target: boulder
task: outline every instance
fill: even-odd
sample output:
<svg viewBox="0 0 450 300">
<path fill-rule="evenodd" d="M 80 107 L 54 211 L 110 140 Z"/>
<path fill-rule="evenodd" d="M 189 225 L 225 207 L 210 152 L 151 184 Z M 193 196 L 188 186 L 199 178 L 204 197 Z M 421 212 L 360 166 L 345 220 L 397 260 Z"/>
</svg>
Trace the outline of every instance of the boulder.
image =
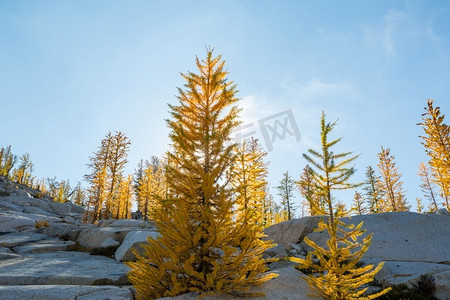
<svg viewBox="0 0 450 300">
<path fill-rule="evenodd" d="M 2 246 L 10 248 L 20 246 L 29 243 L 45 240 L 50 238 L 49 236 L 33 232 L 34 231 L 27 231 L 29 232 L 24 232 L 10 233 L 2 235 L 0 235 L 0 246 Z"/>
<path fill-rule="evenodd" d="M 108 285 L 98 286 L 70 285 L 10 285 L 6 286 L 0 286 L 0 300 L 15 300 L 19 299 L 36 300 L 58 300 L 77 299 L 102 300 L 106 299 L 113 300 L 129 300 L 134 299 L 130 290 L 131 289 Z"/>
<path fill-rule="evenodd" d="M 100 227 L 107 227 L 116 220 L 112 219 L 101 219 L 103 220 L 98 220 L 97 222 L 97 226 Z"/>
<path fill-rule="evenodd" d="M 52 212 L 57 214 L 60 215 L 70 214 L 72 211 L 72 205 L 71 207 L 70 203 L 63 203 L 51 201 L 49 201 L 49 205 L 51 209 Z"/>
<path fill-rule="evenodd" d="M 266 295 L 262 297 L 245 297 L 245 299 L 260 300 L 264 299 L 277 300 L 283 299 L 284 300 L 307 300 L 318 299 L 307 295 L 312 293 L 306 282 L 303 278 L 304 274 L 291 267 L 285 267 L 272 272 L 279 275 L 279 276 L 262 284 L 261 286 L 254 287 L 250 289 L 249 293 L 263 293 Z M 174 297 L 161 298 L 161 300 L 167 300 L 174 299 L 181 300 L 198 299 L 197 295 L 193 293 L 189 293 Z M 226 295 L 214 295 L 212 296 L 206 296 L 200 298 L 206 300 L 233 299 Z"/>
<path fill-rule="evenodd" d="M 105 239 L 101 245 L 101 248 L 105 248 L 115 246 L 119 246 L 120 244 L 121 243 L 111 238 L 106 238 L 108 239 Z"/>
<path fill-rule="evenodd" d="M 35 221 L 30 218 L 18 215 L 12 215 L 0 212 L 0 232 L 13 232 L 23 230 L 29 228 L 34 227 L 35 223 Z"/>
<path fill-rule="evenodd" d="M 441 264 L 421 262 L 388 261 L 385 261 L 383 267 L 376 275 L 375 279 L 382 284 L 386 286 L 390 286 L 396 284 L 406 284 L 410 286 L 418 281 L 421 275 L 426 274 L 434 275 L 436 286 L 436 296 L 440 299 L 446 299 L 445 295 L 450 295 L 450 265 L 445 264 Z M 377 264 L 382 261 L 379 259 L 364 259 L 365 264 L 379 265 Z"/>
<path fill-rule="evenodd" d="M 0 285 L 121 285 L 128 284 L 127 274 L 129 268 L 113 259 L 82 252 L 67 252 L 58 251 L 50 253 L 35 253 L 17 258 L 0 261 Z"/>
<path fill-rule="evenodd" d="M 0 210 L 6 210 L 16 212 L 20 212 L 24 211 L 24 208 L 21 206 L 4 200 L 4 198 L 0 198 Z"/>
<path fill-rule="evenodd" d="M 266 255 L 273 257 L 279 254 L 286 254 L 286 251 L 284 246 L 280 244 L 277 244 L 277 245 L 271 248 L 264 251 L 264 254 L 268 254 Z"/>
<path fill-rule="evenodd" d="M 450 249 L 450 239 L 445 237 L 450 237 L 450 219 L 448 216 L 436 214 L 421 214 L 410 212 L 392 212 L 388 213 L 376 214 L 357 216 L 342 219 L 347 224 L 358 224 L 364 221 L 363 228 L 367 230 L 366 234 L 373 233 L 371 246 L 364 256 L 366 258 L 378 258 L 382 260 L 419 262 L 446 263 L 450 263 L 450 255 L 448 249 Z M 321 246 L 325 246 L 329 235 L 325 232 L 313 232 L 306 236 Z M 312 248 L 302 241 L 301 245 L 306 251 Z"/>
<path fill-rule="evenodd" d="M 30 194 L 26 191 L 25 190 L 17 189 L 15 192 L 17 196 L 24 197 L 32 198 Z"/>
<path fill-rule="evenodd" d="M 446 215 L 446 216 L 450 216 L 450 215 L 449 211 L 445 208 L 441 208 L 437 210 L 437 214 Z"/>
<path fill-rule="evenodd" d="M 85 225 L 81 226 L 74 225 L 61 223 L 50 223 L 50 226 L 46 227 L 43 227 L 36 229 L 36 232 L 63 239 L 64 240 L 69 240 L 76 241 L 79 235 L 82 230 L 88 230 L 94 226 Z"/>
<path fill-rule="evenodd" d="M 316 228 L 319 221 L 323 216 L 311 216 L 298 219 L 296 219 L 276 224 L 265 229 L 264 232 L 267 235 L 266 240 L 273 240 L 274 243 L 280 244 L 286 247 L 290 243 L 297 244 L 302 241 L 304 237 L 312 232 L 314 228 Z"/>
<path fill-rule="evenodd" d="M 0 261 L 2 260 L 14 258 L 20 257 L 20 255 L 14 253 L 8 248 L 0 246 Z"/>
<path fill-rule="evenodd" d="M 75 242 L 71 241 L 62 241 L 58 239 L 50 239 L 46 240 L 43 240 L 32 243 L 29 243 L 22 246 L 17 246 L 12 249 L 17 253 L 21 254 L 30 253 L 42 252 L 65 251 L 69 251 L 75 248 Z"/>
<path fill-rule="evenodd" d="M 80 243 L 80 245 L 88 249 L 101 248 L 102 243 L 107 239 L 110 238 L 120 242 L 124 240 L 125 237 L 129 232 L 134 230 L 134 228 L 110 227 L 102 227 L 100 228 L 96 227 L 88 228 L 81 231 L 76 241 Z"/>
<path fill-rule="evenodd" d="M 116 220 L 110 223 L 109 226 L 112 227 L 127 227 L 146 228 L 150 228 L 155 226 L 151 223 L 147 221 L 130 219 L 119 219 L 121 220 Z"/>
<path fill-rule="evenodd" d="M 41 208 L 32 206 L 25 206 L 24 208 L 24 212 L 30 214 L 37 214 L 45 216 L 50 216 L 57 217 L 57 215 L 49 211 L 47 211 Z"/>
<path fill-rule="evenodd" d="M 434 275 L 436 286 L 436 291 L 435 295 L 440 299 L 448 299 L 448 298 L 450 294 L 450 271 L 443 271 L 445 272 L 440 272 Z"/>
<path fill-rule="evenodd" d="M 154 231 L 132 231 L 127 234 L 120 247 L 116 251 L 115 256 L 116 260 L 121 261 L 135 261 L 136 257 L 131 249 L 135 249 L 140 255 L 144 255 L 144 249 L 140 245 L 143 243 L 147 243 L 147 237 L 151 237 L 155 239 L 159 236 L 159 233 Z"/>
</svg>

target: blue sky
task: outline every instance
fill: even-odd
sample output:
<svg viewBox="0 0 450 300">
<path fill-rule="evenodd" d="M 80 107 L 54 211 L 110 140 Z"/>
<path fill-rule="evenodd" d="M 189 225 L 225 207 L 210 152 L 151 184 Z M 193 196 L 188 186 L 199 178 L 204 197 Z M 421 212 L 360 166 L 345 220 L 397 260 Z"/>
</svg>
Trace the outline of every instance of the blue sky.
<svg viewBox="0 0 450 300">
<path fill-rule="evenodd" d="M 164 119 L 169 117 L 167 103 L 176 104 L 176 88 L 184 85 L 179 73 L 195 70 L 194 57 L 204 57 L 205 46 L 212 46 L 226 59 L 229 78 L 237 83 L 243 109 L 242 118 L 245 125 L 286 110 L 292 111 L 301 134 L 300 142 L 288 135 L 274 142 L 274 149 L 269 153 L 270 169 L 269 180 L 274 187 L 286 169 L 297 179 L 305 164 L 301 154 L 311 147 L 318 148 L 320 114 L 324 109 L 330 122 L 339 119 L 334 135 L 344 139 L 336 149 L 361 154 L 356 163 L 358 171 L 352 179 L 356 182 L 363 180 L 366 165 L 376 166 L 381 145 L 390 148 L 402 173 L 408 200 L 415 208 L 415 197 L 422 197 L 417 172 L 419 163 L 427 159 L 419 139 L 422 129 L 418 126 L 427 98 L 434 98 L 444 114 L 450 109 L 450 3 L 445 1 L 155 1 L 0 1 L 0 108 L 2 119 L 0 146 L 11 145 L 16 154 L 29 152 L 35 165 L 35 175 L 39 177 L 55 177 L 76 183 L 87 171 L 85 163 L 108 131 L 121 130 L 132 140 L 127 171 L 132 172 L 140 159 L 163 154 L 168 147 L 168 131 Z M 351 202 L 352 192 L 336 195 L 347 204 Z"/>
</svg>

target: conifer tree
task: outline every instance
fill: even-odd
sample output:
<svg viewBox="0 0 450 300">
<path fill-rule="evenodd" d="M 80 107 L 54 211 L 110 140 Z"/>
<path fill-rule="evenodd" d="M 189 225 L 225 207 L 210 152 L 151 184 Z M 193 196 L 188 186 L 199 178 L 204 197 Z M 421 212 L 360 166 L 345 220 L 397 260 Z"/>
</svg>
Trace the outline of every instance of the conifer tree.
<svg viewBox="0 0 450 300">
<path fill-rule="evenodd" d="M 118 200 L 115 205 L 115 219 L 131 218 L 131 214 L 132 202 L 134 193 L 133 186 L 133 175 L 129 175 L 121 179 L 119 184 L 118 197 L 117 195 Z"/>
<path fill-rule="evenodd" d="M 159 207 L 160 203 L 159 199 L 163 198 L 164 188 L 163 183 L 164 180 L 163 167 L 156 158 L 157 157 L 152 157 L 152 162 L 147 162 L 145 169 L 144 169 L 137 187 L 138 203 L 138 209 L 142 214 L 144 220 L 155 220 L 155 213 Z"/>
<path fill-rule="evenodd" d="M 3 176 L 10 177 L 10 173 L 14 166 L 16 162 L 17 158 L 12 152 L 11 150 L 11 146 L 5 147 L 7 148 L 2 147 L 0 150 L 0 176 Z"/>
<path fill-rule="evenodd" d="M 291 177 L 287 170 L 283 175 L 282 179 L 277 187 L 278 194 L 281 198 L 281 204 L 283 207 L 283 212 L 285 215 L 284 219 L 285 221 L 293 219 L 295 211 L 296 211 L 296 207 L 293 202 L 295 186 L 295 181 Z"/>
<path fill-rule="evenodd" d="M 90 163 L 86 166 L 93 171 L 92 172 L 84 176 L 86 181 L 90 184 L 88 191 L 88 203 L 86 211 L 85 209 L 84 221 L 89 221 L 93 223 L 100 219 L 102 209 L 107 197 L 107 186 L 108 182 L 107 171 L 108 165 L 110 160 L 112 145 L 111 133 L 109 132 L 106 137 L 102 139 L 101 144 L 97 152 L 94 152 L 93 156 L 89 157 Z"/>
<path fill-rule="evenodd" d="M 375 173 L 375 172 L 371 166 L 367 166 L 365 176 L 366 174 L 366 180 L 364 184 L 363 190 L 365 191 L 365 195 L 369 206 L 369 213 L 377 213 L 381 212 L 383 206 L 382 199 L 383 195 L 379 188 L 379 184 L 380 178 Z"/>
<path fill-rule="evenodd" d="M 417 204 L 416 209 L 417 213 L 423 213 L 424 207 L 422 203 L 422 200 L 418 197 L 416 197 L 416 206 Z"/>
<path fill-rule="evenodd" d="M 31 160 L 29 153 L 25 153 L 19 157 L 19 164 L 17 168 L 18 169 L 14 169 L 13 174 L 13 181 L 18 182 L 16 183 L 27 185 L 31 185 L 32 178 L 33 166 L 34 166 Z"/>
<path fill-rule="evenodd" d="M 314 274 L 310 274 L 306 279 L 307 283 L 314 292 L 325 299 L 341 300 L 356 299 L 373 299 L 387 292 L 387 290 L 371 296 L 366 297 L 362 296 L 367 289 L 362 286 L 372 281 L 375 275 L 381 268 L 381 263 L 375 268 L 371 264 L 358 269 L 357 264 L 370 245 L 371 234 L 358 243 L 357 239 L 365 232 L 362 228 L 362 222 L 356 226 L 346 224 L 339 219 L 343 210 L 335 207 L 331 192 L 335 190 L 352 188 L 358 185 L 347 182 L 349 178 L 355 171 L 354 167 L 347 166 L 359 156 L 352 156 L 351 152 L 336 154 L 330 149 L 339 142 L 341 138 L 329 141 L 328 136 L 336 123 L 326 123 L 324 113 L 322 113 L 321 124 L 321 142 L 322 148 L 320 152 L 312 149 L 307 150 L 309 154 L 302 154 L 308 163 L 313 166 L 312 173 L 319 189 L 321 194 L 325 195 L 327 209 L 329 217 L 326 223 L 322 220 L 318 224 L 317 232 L 327 231 L 329 238 L 326 244 L 327 248 L 318 245 L 306 237 L 304 241 L 313 248 L 314 252 L 309 252 L 306 259 L 295 258 L 291 259 L 301 264 L 298 268 L 302 269 L 311 268 Z M 313 262 L 313 255 L 318 259 L 319 263 Z"/>
<path fill-rule="evenodd" d="M 112 205 L 117 205 L 117 197 L 120 184 L 120 181 L 123 176 L 123 172 L 125 165 L 128 161 L 127 158 L 129 147 L 131 143 L 129 139 L 123 133 L 119 131 L 113 136 L 109 133 L 108 139 L 111 139 L 111 152 L 109 156 L 109 160 L 107 165 L 108 175 L 108 190 L 104 207 L 103 214 L 103 218 L 109 218 L 113 213 Z"/>
<path fill-rule="evenodd" d="M 144 247 L 146 251 L 144 256 L 138 255 L 138 261 L 127 264 L 132 268 L 129 277 L 137 291 L 137 299 L 146 299 L 177 295 L 188 291 L 197 292 L 234 293 L 245 290 L 252 284 L 260 283 L 274 276 L 261 274 L 266 270 L 265 262 L 262 258 L 262 253 L 270 244 L 261 241 L 262 231 L 255 230 L 261 225 L 250 222 L 246 224 L 240 222 L 235 218 L 233 206 L 237 204 L 233 195 L 234 189 L 230 184 L 233 174 L 231 167 L 236 160 L 235 145 L 230 143 L 230 134 L 238 125 L 238 108 L 234 106 L 237 101 L 235 85 L 227 80 L 223 62 L 220 57 L 212 57 L 212 50 L 208 50 L 206 60 L 196 60 L 199 74 L 189 73 L 182 75 L 187 82 L 184 89 L 179 89 L 179 106 L 170 105 L 172 119 L 168 121 L 172 149 L 167 154 L 167 161 L 165 171 L 169 192 L 155 222 L 161 236 L 156 239 L 149 238 L 149 245 Z"/>
<path fill-rule="evenodd" d="M 425 197 L 429 200 L 430 204 L 429 205 L 429 212 L 433 212 L 438 210 L 438 205 L 436 199 L 436 193 L 434 189 L 434 182 L 432 182 L 428 168 L 422 161 L 419 166 L 419 171 L 418 175 L 420 176 L 422 182 L 420 186 L 422 191 L 423 192 Z"/>
<path fill-rule="evenodd" d="M 240 145 L 238 145 L 236 153 L 236 161 L 232 169 L 233 175 L 231 181 L 235 191 L 236 203 L 236 217 L 240 223 L 244 223 L 248 222 L 264 225 L 264 204 L 266 196 L 266 191 L 267 183 L 266 179 L 267 173 L 267 167 L 263 160 L 266 154 L 259 145 L 257 139 L 252 138 L 247 145 L 245 141 Z M 261 228 L 255 227 L 259 230 Z"/>
<path fill-rule="evenodd" d="M 365 214 L 367 213 L 367 209 L 365 206 L 364 199 L 362 195 L 357 191 L 355 191 L 354 196 L 352 210 L 356 212 L 356 214 L 361 215 Z"/>
<path fill-rule="evenodd" d="M 312 171 L 309 165 L 306 165 L 301 175 L 298 184 L 297 182 L 300 192 L 300 193 L 304 200 L 303 205 L 307 207 L 308 214 L 312 216 L 315 215 L 324 215 L 326 214 L 325 210 L 325 206 L 324 197 L 318 193 L 318 189 L 316 188 L 316 184 L 312 175 Z"/>
<path fill-rule="evenodd" d="M 74 189 L 70 200 L 75 204 L 81 206 L 85 206 L 86 197 L 86 193 L 81 184 L 81 182 L 78 182 Z"/>
<path fill-rule="evenodd" d="M 109 131 L 105 138 L 101 141 L 101 145 L 95 154 L 89 158 L 90 162 L 87 166 L 93 171 L 84 177 L 90 185 L 88 192 L 89 194 L 85 220 L 89 220 L 93 223 L 101 218 L 110 218 L 114 213 L 112 207 L 116 204 L 120 180 L 122 178 L 125 165 L 127 162 L 127 154 L 130 143 L 129 139 L 122 133 L 117 131 L 114 136 Z"/>
<path fill-rule="evenodd" d="M 53 195 L 50 196 L 52 196 L 54 201 L 63 203 L 68 202 L 70 197 L 72 196 L 73 192 L 71 188 L 69 180 L 62 180 L 61 182 L 57 183 L 56 188 Z"/>
<path fill-rule="evenodd" d="M 439 186 L 441 196 L 444 200 L 444 206 L 450 211 L 450 126 L 444 123 L 445 114 L 441 114 L 439 107 L 434 107 L 432 99 L 428 99 L 423 116 L 423 122 L 418 125 L 422 125 L 425 135 L 420 137 L 423 139 L 422 145 L 423 144 L 429 157 L 430 157 L 429 164 L 431 171 L 433 182 Z"/>
<path fill-rule="evenodd" d="M 275 224 L 275 215 L 277 211 L 276 204 L 273 198 L 269 191 L 269 185 L 267 185 L 266 188 L 264 200 L 264 201 L 263 224 L 264 228 L 268 227 L 274 224 Z"/>
<path fill-rule="evenodd" d="M 140 211 L 140 207 L 142 206 L 142 200 L 139 193 L 140 184 L 144 175 L 144 171 L 145 167 L 149 165 L 149 161 L 146 160 L 145 163 L 143 159 L 141 159 L 138 164 L 138 165 L 135 170 L 133 176 L 133 180 L 134 184 L 133 184 L 135 196 L 135 200 L 137 204 L 137 211 L 142 214 L 143 217 L 142 211 Z"/>
<path fill-rule="evenodd" d="M 395 156 L 390 154 L 390 149 L 381 147 L 381 151 L 377 154 L 379 161 L 378 165 L 380 174 L 381 174 L 381 179 L 378 183 L 378 187 L 383 195 L 382 199 L 383 207 L 381 208 L 382 212 L 403 211 L 408 211 L 409 207 L 407 204 L 405 194 L 402 188 L 401 174 L 395 164 Z"/>
</svg>

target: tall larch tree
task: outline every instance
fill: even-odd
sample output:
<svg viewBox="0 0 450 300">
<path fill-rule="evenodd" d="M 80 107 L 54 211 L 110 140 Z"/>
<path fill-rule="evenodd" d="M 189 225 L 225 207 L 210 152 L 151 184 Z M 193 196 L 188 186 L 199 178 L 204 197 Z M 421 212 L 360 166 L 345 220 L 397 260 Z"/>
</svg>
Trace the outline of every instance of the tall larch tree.
<svg viewBox="0 0 450 300">
<path fill-rule="evenodd" d="M 300 193 L 303 199 L 303 206 L 307 206 L 307 213 L 312 216 L 315 215 L 326 215 L 324 197 L 318 193 L 319 189 L 317 189 L 311 169 L 309 165 L 306 165 L 300 177 L 300 179 L 297 183 L 299 188 Z"/>
<path fill-rule="evenodd" d="M 433 182 L 439 186 L 440 190 L 440 196 L 444 199 L 443 204 L 450 211 L 450 126 L 443 122 L 445 115 L 440 113 L 440 107 L 434 107 L 433 100 L 428 98 L 424 114 L 422 114 L 423 120 L 420 124 L 423 128 L 425 136 L 421 136 L 426 152 L 430 158 L 429 163 Z"/>
<path fill-rule="evenodd" d="M 431 175 L 428 167 L 422 162 L 421 162 L 419 166 L 419 170 L 418 174 L 420 177 L 422 182 L 420 185 L 420 187 L 426 199 L 428 199 L 429 203 L 429 212 L 433 212 L 437 211 L 439 207 L 437 201 L 436 197 L 438 196 L 435 191 L 435 185 L 431 178 Z"/>
<path fill-rule="evenodd" d="M 107 171 L 108 185 L 107 190 L 106 199 L 103 210 L 103 218 L 107 219 L 114 215 L 114 210 L 113 212 L 112 206 L 117 205 L 118 192 L 120 185 L 120 180 L 122 179 L 125 166 L 128 161 L 127 158 L 130 142 L 129 138 L 119 131 L 114 135 L 108 134 L 108 137 L 111 141 L 111 145 L 109 159 L 107 165 Z"/>
<path fill-rule="evenodd" d="M 368 204 L 368 208 L 370 213 L 378 213 L 382 211 L 383 203 L 382 204 L 383 195 L 379 188 L 379 184 L 380 178 L 376 175 L 375 171 L 371 166 L 367 166 L 365 174 L 366 175 L 366 179 L 364 182 L 363 190 L 365 191 L 366 200 Z"/>
<path fill-rule="evenodd" d="M 238 109 L 235 105 L 237 101 L 235 85 L 226 78 L 227 73 L 224 69 L 224 63 L 219 56 L 214 58 L 212 50 L 208 50 L 205 60 L 196 60 L 198 74 L 190 72 L 182 75 L 186 82 L 184 89 L 179 88 L 178 105 L 170 105 L 172 118 L 168 123 L 172 148 L 167 154 L 165 170 L 169 193 L 156 222 L 160 235 L 157 239 L 149 239 L 149 245 L 144 247 L 146 251 L 144 256 L 138 256 L 138 260 L 129 264 L 132 269 L 128 276 L 137 290 L 137 299 L 148 299 L 177 295 L 188 291 L 208 293 L 236 293 L 246 290 L 250 285 L 264 282 L 275 275 L 262 274 L 266 271 L 265 261 L 261 258 L 266 246 L 260 239 L 262 233 L 255 230 L 256 223 L 239 223 L 235 217 L 234 207 L 237 203 L 233 194 L 235 190 L 230 183 L 233 175 L 231 167 L 236 161 L 235 144 L 231 143 L 230 134 L 238 125 Z"/>
<path fill-rule="evenodd" d="M 390 154 L 390 149 L 386 147 L 386 149 L 381 146 L 381 151 L 377 154 L 379 161 L 378 166 L 381 177 L 381 179 L 378 183 L 378 187 L 383 195 L 382 200 L 383 204 L 381 210 L 383 212 L 404 211 L 408 211 L 409 207 L 406 201 L 405 193 L 402 188 L 401 174 L 396 166 L 395 161 L 395 156 Z"/>
<path fill-rule="evenodd" d="M 101 142 L 100 148 L 89 157 L 90 163 L 86 165 L 91 171 L 91 173 L 84 176 L 85 180 L 89 183 L 88 194 L 88 201 L 83 220 L 85 221 L 96 222 L 101 216 L 101 212 L 107 197 L 107 188 L 108 180 L 107 171 L 111 153 L 112 145 L 111 133 L 109 132 L 105 138 Z"/>
<path fill-rule="evenodd" d="M 358 243 L 358 239 L 364 232 L 362 228 L 362 222 L 356 226 L 346 224 L 340 220 L 342 210 L 335 207 L 335 201 L 332 196 L 332 191 L 353 188 L 358 185 L 349 183 L 349 177 L 354 174 L 355 170 L 353 166 L 348 166 L 359 156 L 353 156 L 351 152 L 335 154 L 332 149 L 342 138 L 329 141 L 329 135 L 336 123 L 326 123 L 324 113 L 322 113 L 321 124 L 321 151 L 310 149 L 303 156 L 312 167 L 312 173 L 319 189 L 321 194 L 325 195 L 326 205 L 329 217 L 327 222 L 320 221 L 315 231 L 322 232 L 326 230 L 329 236 L 326 248 L 320 246 L 306 237 L 304 241 L 313 248 L 314 252 L 309 252 L 306 259 L 293 258 L 293 260 L 300 263 L 299 269 L 310 269 L 314 272 L 305 278 L 309 286 L 317 295 L 327 299 L 339 300 L 358 299 L 372 299 L 387 292 L 387 290 L 371 296 L 366 297 L 362 296 L 367 290 L 366 284 L 372 281 L 376 274 L 381 268 L 383 264 L 379 264 L 375 269 L 373 265 L 367 265 L 358 269 L 357 264 L 370 245 L 371 234 Z M 319 259 L 318 264 L 313 260 L 313 256 Z"/>
<path fill-rule="evenodd" d="M 297 207 L 294 204 L 294 192 L 296 188 L 295 182 L 289 174 L 287 170 L 283 175 L 282 179 L 280 181 L 278 187 L 277 185 L 278 194 L 281 198 L 281 204 L 283 208 L 284 218 L 285 221 L 293 219 Z"/>
</svg>

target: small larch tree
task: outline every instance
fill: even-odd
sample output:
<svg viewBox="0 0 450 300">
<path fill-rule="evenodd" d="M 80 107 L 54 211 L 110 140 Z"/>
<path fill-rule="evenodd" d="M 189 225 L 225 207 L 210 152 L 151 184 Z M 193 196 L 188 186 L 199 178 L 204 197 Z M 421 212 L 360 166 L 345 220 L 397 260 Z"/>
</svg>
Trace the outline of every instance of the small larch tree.
<svg viewBox="0 0 450 300">
<path fill-rule="evenodd" d="M 366 206 L 365 205 L 365 201 L 362 195 L 362 194 L 357 191 L 355 191 L 353 200 L 352 211 L 353 211 L 358 215 L 360 215 L 367 214 L 368 210 Z"/>
<path fill-rule="evenodd" d="M 377 155 L 379 160 L 378 167 L 381 175 L 381 179 L 378 183 L 378 188 L 383 195 L 382 199 L 381 212 L 405 211 L 409 211 L 409 207 L 407 204 L 405 194 L 402 187 L 401 174 L 396 166 L 395 160 L 395 156 L 390 154 L 390 149 L 386 147 L 386 149 L 381 146 L 381 151 Z"/>
<path fill-rule="evenodd" d="M 431 178 L 431 175 L 428 167 L 427 167 L 422 161 L 419 166 L 419 170 L 418 175 L 419 175 L 422 182 L 420 185 L 420 187 L 426 199 L 428 199 L 429 203 L 429 212 L 433 212 L 437 211 L 439 207 L 437 201 L 436 197 L 438 196 L 436 192 L 435 191 L 435 185 Z"/>
<path fill-rule="evenodd" d="M 294 258 L 292 260 L 300 263 L 299 269 L 310 269 L 313 273 L 305 278 L 312 291 L 325 299 L 341 300 L 356 299 L 373 299 L 387 292 L 386 290 L 370 296 L 362 296 L 368 290 L 363 286 L 373 280 L 376 274 L 381 268 L 383 264 L 379 264 L 375 269 L 373 265 L 361 267 L 356 266 L 368 248 L 371 240 L 371 235 L 366 236 L 360 243 L 358 239 L 364 232 L 362 228 L 362 222 L 355 227 L 353 224 L 347 225 L 340 218 L 344 209 L 339 209 L 332 196 L 332 190 L 355 188 L 357 184 L 349 183 L 349 177 L 354 174 L 355 170 L 353 166 L 348 166 L 359 156 L 353 156 L 351 152 L 335 154 L 331 148 L 339 142 L 341 138 L 329 142 L 329 135 L 336 123 L 327 123 L 322 112 L 321 125 L 321 151 L 310 149 L 303 156 L 312 167 L 312 174 L 317 183 L 320 194 L 325 195 L 326 206 L 329 217 L 326 223 L 321 219 L 315 231 L 320 232 L 327 231 L 329 238 L 324 248 L 306 237 L 304 241 L 315 250 L 308 253 L 306 259 Z M 318 259 L 318 263 L 313 260 L 313 256 Z"/>
<path fill-rule="evenodd" d="M 307 213 L 312 216 L 315 215 L 326 215 L 324 196 L 318 193 L 319 189 L 317 189 L 315 180 L 312 174 L 312 170 L 309 165 L 306 165 L 300 177 L 300 179 L 297 183 L 300 191 L 300 193 L 303 199 L 303 206 L 307 208 Z"/>
<path fill-rule="evenodd" d="M 3 176 L 10 177 L 10 173 L 12 169 L 13 169 L 16 162 L 17 158 L 12 152 L 11 150 L 11 146 L 7 146 L 6 148 L 2 147 L 0 150 L 0 176 Z"/>
<path fill-rule="evenodd" d="M 434 107 L 433 100 L 428 98 L 424 114 L 422 114 L 423 120 L 419 125 L 422 125 L 425 135 L 426 136 L 421 136 L 426 153 L 430 157 L 429 164 L 431 171 L 432 181 L 440 187 L 440 196 L 444 199 L 443 204 L 450 211 L 450 126 L 443 122 L 445 115 L 440 113 L 440 107 Z"/>
<path fill-rule="evenodd" d="M 167 121 L 170 129 L 171 149 L 166 155 L 165 172 L 168 191 L 159 211 L 155 222 L 160 235 L 156 240 L 149 237 L 144 256 L 137 254 L 138 260 L 128 264 L 132 269 L 129 274 L 129 278 L 137 291 L 137 299 L 149 299 L 176 295 L 187 292 L 214 293 L 234 293 L 245 292 L 250 285 L 262 283 L 276 275 L 264 274 L 267 268 L 262 255 L 265 248 L 259 239 L 263 233 L 255 229 L 260 225 L 253 222 L 241 223 L 243 216 L 236 218 L 234 208 L 236 204 L 235 189 L 230 183 L 233 179 L 232 167 L 236 161 L 235 144 L 231 143 L 231 132 L 239 125 L 236 92 L 235 85 L 226 78 L 227 73 L 220 56 L 213 57 L 213 50 L 208 50 L 205 60 L 196 60 L 198 74 L 190 72 L 182 75 L 186 82 L 184 89 L 179 88 L 178 105 L 170 105 L 171 119 Z"/>
<path fill-rule="evenodd" d="M 382 211 L 382 199 L 383 195 L 379 188 L 379 184 L 380 178 L 375 174 L 375 170 L 370 166 L 367 165 L 365 175 L 366 175 L 366 179 L 364 182 L 363 190 L 365 191 L 366 200 L 368 204 L 368 209 L 370 213 L 378 213 Z"/>
<path fill-rule="evenodd" d="M 13 181 L 18 182 L 16 183 L 27 185 L 31 185 L 33 168 L 34 166 L 31 160 L 29 153 L 25 153 L 19 157 L 19 163 L 16 169 L 13 170 L 13 174 L 12 177 Z"/>
<path fill-rule="evenodd" d="M 283 213 L 285 216 L 284 221 L 293 219 L 296 209 L 296 207 L 293 202 L 294 198 L 294 192 L 296 188 L 295 182 L 289 174 L 287 170 L 283 175 L 283 176 L 277 187 L 278 194 L 281 198 L 281 204 L 283 208 Z"/>
</svg>

